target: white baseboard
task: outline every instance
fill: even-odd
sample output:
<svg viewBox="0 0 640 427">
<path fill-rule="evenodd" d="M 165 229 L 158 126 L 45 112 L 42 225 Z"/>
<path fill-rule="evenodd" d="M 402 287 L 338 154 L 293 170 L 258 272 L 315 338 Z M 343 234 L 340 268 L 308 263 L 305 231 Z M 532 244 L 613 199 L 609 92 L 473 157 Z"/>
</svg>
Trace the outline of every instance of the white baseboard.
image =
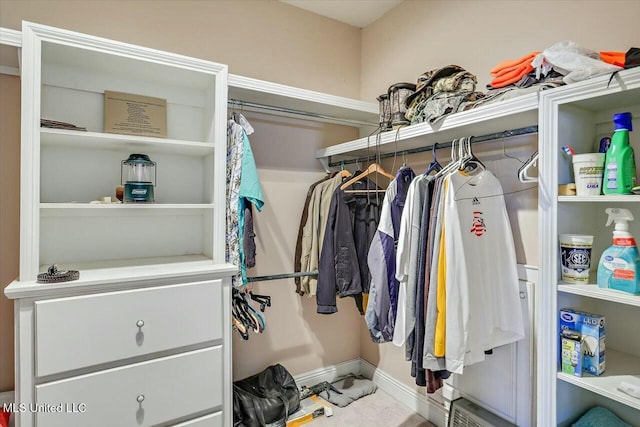
<svg viewBox="0 0 640 427">
<path fill-rule="evenodd" d="M 299 388 L 304 385 L 311 386 L 323 381 L 331 382 L 350 373 L 359 374 L 370 379 L 382 390 L 412 410 L 439 427 L 446 427 L 446 410 L 440 405 L 434 402 L 410 387 L 394 378 L 390 375 L 362 359 L 354 359 L 349 361 L 308 372 L 294 377 Z"/>
<path fill-rule="evenodd" d="M 361 372 L 361 360 L 359 358 L 311 371 L 295 376 L 294 378 L 298 387 L 305 386 L 311 386 L 324 381 L 331 382 L 336 380 L 341 377 L 351 373 L 355 373 L 357 374 Z"/>
</svg>

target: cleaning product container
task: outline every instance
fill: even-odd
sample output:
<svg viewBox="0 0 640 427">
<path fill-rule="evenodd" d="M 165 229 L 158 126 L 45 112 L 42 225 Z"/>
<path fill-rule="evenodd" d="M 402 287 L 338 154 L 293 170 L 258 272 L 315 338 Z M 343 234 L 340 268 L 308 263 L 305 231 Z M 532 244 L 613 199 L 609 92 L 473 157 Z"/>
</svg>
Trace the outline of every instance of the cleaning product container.
<svg viewBox="0 0 640 427">
<path fill-rule="evenodd" d="M 604 169 L 605 157 L 605 153 L 587 153 L 585 154 L 579 154 L 572 156 L 577 196 L 587 196 L 600 195 L 602 191 L 602 184 Z"/>
<path fill-rule="evenodd" d="M 637 246 L 636 241 L 629 231 L 629 227 L 628 222 L 634 219 L 632 212 L 630 210 L 621 208 L 607 208 L 606 212 L 608 216 L 607 227 L 615 221 L 615 228 L 613 234 L 613 245 L 606 249 L 603 253 L 598 264 L 597 279 L 598 288 L 612 289 L 633 294 L 640 294 L 640 253 Z"/>
<path fill-rule="evenodd" d="M 592 247 L 594 237 L 590 235 L 572 234 L 560 234 L 560 241 L 561 269 L 561 280 L 567 283 L 584 284 L 589 284 L 589 277 Z"/>
<path fill-rule="evenodd" d="M 605 195 L 612 194 L 632 194 L 632 188 L 636 186 L 636 167 L 633 147 L 629 145 L 629 132 L 632 131 L 632 114 L 629 112 L 613 114 L 614 130 L 610 145 L 606 153 L 605 170 L 605 178 L 603 192 Z"/>
</svg>

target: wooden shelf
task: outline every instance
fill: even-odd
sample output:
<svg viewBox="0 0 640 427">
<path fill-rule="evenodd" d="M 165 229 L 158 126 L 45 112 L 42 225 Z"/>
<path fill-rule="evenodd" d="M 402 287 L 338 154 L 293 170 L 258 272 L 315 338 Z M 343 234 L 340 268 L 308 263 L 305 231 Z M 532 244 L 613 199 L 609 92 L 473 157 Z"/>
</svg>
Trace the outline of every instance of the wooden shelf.
<svg viewBox="0 0 640 427">
<path fill-rule="evenodd" d="M 298 88 L 237 75 L 229 74 L 228 79 L 228 98 L 248 102 L 274 107 L 300 111 L 335 118 L 337 122 L 344 121 L 362 122 L 351 125 L 369 124 L 377 128 L 379 121 L 378 104 Z"/>
<path fill-rule="evenodd" d="M 613 202 L 617 203 L 622 202 L 640 202 L 640 195 L 601 195 L 597 196 L 558 196 L 558 202 L 595 202 L 608 203 Z"/>
<path fill-rule="evenodd" d="M 558 291 L 561 292 L 570 293 L 603 300 L 640 307 L 640 296 L 629 294 L 624 292 L 607 289 L 602 289 L 594 284 L 568 284 L 558 283 Z"/>
<path fill-rule="evenodd" d="M 599 376 L 593 376 L 586 374 L 582 377 L 576 377 L 572 375 L 560 372 L 557 375 L 558 379 L 575 385 L 633 408 L 640 410 L 640 400 L 630 396 L 617 390 L 617 386 L 623 381 L 629 382 L 640 386 L 640 357 L 635 356 L 616 351 L 607 346 L 605 356 L 606 368 L 604 373 Z"/>
<path fill-rule="evenodd" d="M 40 128 L 41 146 L 59 146 L 75 148 L 102 150 L 142 150 L 153 153 L 165 153 L 189 156 L 202 157 L 212 154 L 215 144 L 171 139 L 135 136 L 107 133 L 74 131 L 61 129 Z"/>
<path fill-rule="evenodd" d="M 477 136 L 509 130 L 538 124 L 538 94 L 533 93 L 508 100 L 449 115 L 440 122 L 433 126 L 427 123 L 421 123 L 405 127 L 395 131 L 389 131 L 382 133 L 378 142 L 375 137 L 363 138 L 321 149 L 316 151 L 316 158 L 323 158 L 340 155 L 363 156 L 378 145 L 380 152 L 384 153 L 429 146 L 437 142 L 441 143 L 448 142 L 457 137 L 468 136 Z"/>
</svg>

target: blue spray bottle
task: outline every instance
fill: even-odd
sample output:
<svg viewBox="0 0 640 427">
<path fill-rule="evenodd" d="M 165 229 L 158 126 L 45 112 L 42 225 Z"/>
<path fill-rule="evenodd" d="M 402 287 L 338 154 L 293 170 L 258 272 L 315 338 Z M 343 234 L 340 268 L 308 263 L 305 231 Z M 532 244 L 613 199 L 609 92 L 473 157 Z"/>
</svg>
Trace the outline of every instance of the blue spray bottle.
<svg viewBox="0 0 640 427">
<path fill-rule="evenodd" d="M 627 292 L 633 294 L 640 294 L 640 255 L 634 238 L 629 232 L 628 222 L 633 220 L 632 214 L 628 209 L 611 208 L 607 208 L 608 220 L 606 226 L 608 226 L 615 221 L 615 230 L 613 233 L 613 245 L 605 250 L 602 255 L 598 266 L 597 279 L 598 287 L 612 289 Z"/>
</svg>

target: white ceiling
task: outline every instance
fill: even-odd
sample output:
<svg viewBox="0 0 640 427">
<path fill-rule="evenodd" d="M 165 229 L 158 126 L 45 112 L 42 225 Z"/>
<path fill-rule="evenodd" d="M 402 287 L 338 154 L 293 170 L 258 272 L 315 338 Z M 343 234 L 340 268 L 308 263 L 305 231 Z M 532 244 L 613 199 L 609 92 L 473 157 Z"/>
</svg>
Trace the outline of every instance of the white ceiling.
<svg viewBox="0 0 640 427">
<path fill-rule="evenodd" d="M 382 16 L 387 12 L 402 2 L 404 0 L 279 0 L 282 2 L 352 25 L 360 28 L 364 28 Z"/>
</svg>

